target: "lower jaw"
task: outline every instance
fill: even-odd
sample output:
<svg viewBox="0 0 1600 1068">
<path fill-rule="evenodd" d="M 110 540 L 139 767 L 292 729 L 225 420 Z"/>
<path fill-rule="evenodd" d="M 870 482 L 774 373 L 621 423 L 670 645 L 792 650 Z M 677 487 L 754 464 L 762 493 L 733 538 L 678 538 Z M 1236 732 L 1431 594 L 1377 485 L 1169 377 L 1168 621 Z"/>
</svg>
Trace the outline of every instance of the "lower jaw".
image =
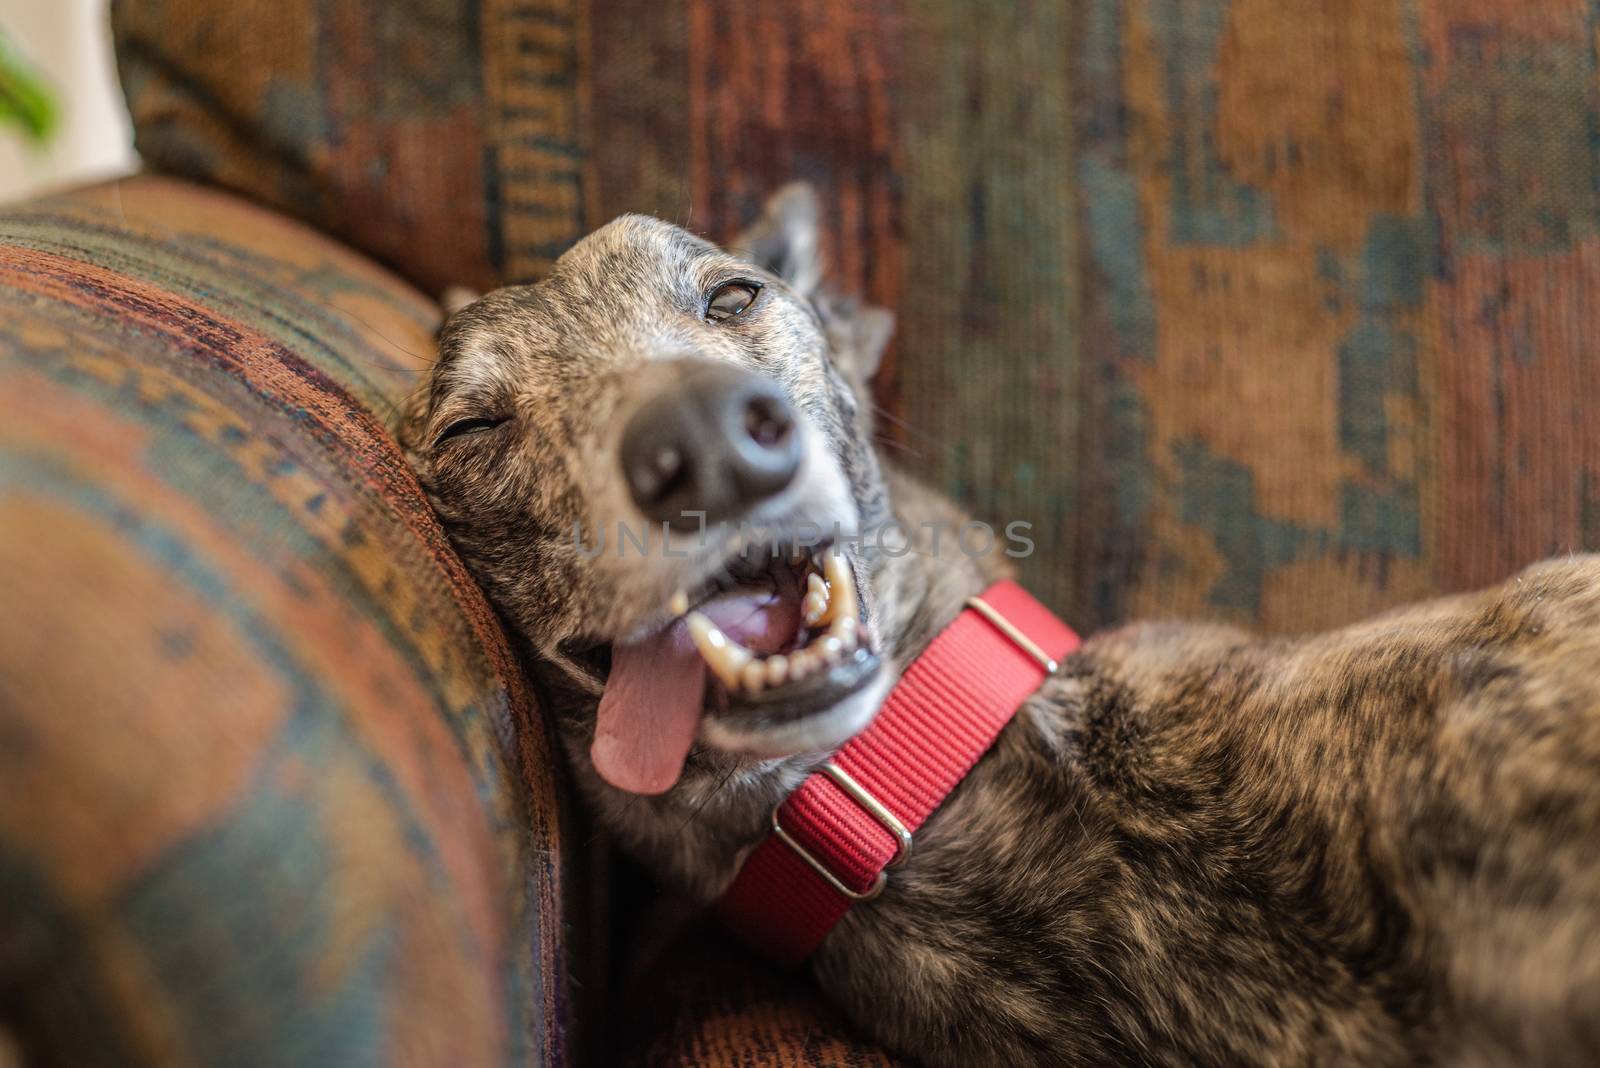
<svg viewBox="0 0 1600 1068">
<path fill-rule="evenodd" d="M 706 711 L 700 727 L 700 740 L 716 749 L 761 759 L 774 759 L 838 748 L 870 723 L 887 692 L 889 680 L 881 656 L 864 648 L 829 669 L 802 693 L 775 695 L 769 700 L 742 696 L 723 709 Z"/>
</svg>

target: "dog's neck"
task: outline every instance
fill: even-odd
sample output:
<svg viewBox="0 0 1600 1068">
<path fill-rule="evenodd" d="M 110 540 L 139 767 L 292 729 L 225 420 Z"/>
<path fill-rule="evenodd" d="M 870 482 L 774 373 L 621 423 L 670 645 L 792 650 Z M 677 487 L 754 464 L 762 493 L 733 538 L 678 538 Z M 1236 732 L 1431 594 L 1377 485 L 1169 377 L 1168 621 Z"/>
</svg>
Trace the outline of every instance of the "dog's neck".
<svg viewBox="0 0 1600 1068">
<path fill-rule="evenodd" d="M 588 737 L 569 729 L 563 735 L 583 787 L 603 815 L 603 822 L 624 840 L 624 845 L 671 882 L 703 902 L 715 898 L 731 882 L 749 849 L 764 836 L 772 810 L 831 753 L 823 752 L 758 763 L 732 763 L 712 753 L 696 753 L 677 788 L 657 798 L 625 794 L 602 783 L 587 760 Z M 904 669 L 958 613 L 967 599 L 1004 574 L 1003 556 L 972 557 L 963 551 L 956 534 L 968 517 L 943 497 L 892 470 L 885 469 L 892 509 L 912 544 L 900 555 L 879 554 L 872 579 L 878 607 L 878 629 L 888 655 L 891 681 L 897 681 Z"/>
</svg>

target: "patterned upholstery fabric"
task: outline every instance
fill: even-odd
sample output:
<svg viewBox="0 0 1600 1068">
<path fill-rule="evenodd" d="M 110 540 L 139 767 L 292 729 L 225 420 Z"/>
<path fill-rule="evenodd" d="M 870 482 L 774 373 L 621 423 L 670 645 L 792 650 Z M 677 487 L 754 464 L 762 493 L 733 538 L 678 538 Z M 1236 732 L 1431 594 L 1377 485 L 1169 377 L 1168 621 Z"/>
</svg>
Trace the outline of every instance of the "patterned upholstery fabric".
<svg viewBox="0 0 1600 1068">
<path fill-rule="evenodd" d="M 714 929 L 696 926 L 639 974 L 627 1000 L 641 1012 L 631 1027 L 638 1041 L 619 1060 L 628 1068 L 698 1068 L 727 1065 L 766 1068 L 915 1068 L 912 1064 L 852 1038 L 850 1029 L 801 973 L 785 973 L 762 965 Z"/>
<path fill-rule="evenodd" d="M 576 873 L 552 769 L 558 766 L 493 615 L 450 549 L 381 422 L 427 357 L 437 313 L 429 300 L 326 238 L 233 199 L 164 179 L 138 179 L 0 213 L 0 882 L 0 1051 L 18 1045 L 25 1064 L 490 1064 L 558 1061 L 564 1048 L 566 929 L 584 918 L 562 902 Z"/>
<path fill-rule="evenodd" d="M 1489 582 L 1544 555 L 1600 545 L 1600 162 L 1591 133 L 1600 121 L 1591 5 L 1573 0 L 1103 0 L 1020 5 L 779 0 L 428 0 L 400 5 L 361 0 L 120 0 L 116 23 L 142 151 L 154 165 L 245 189 L 355 242 L 428 286 L 536 276 L 571 239 L 621 210 L 646 210 L 724 237 L 782 180 L 809 177 L 830 197 L 830 264 L 839 282 L 899 311 L 899 343 L 881 389 L 896 450 L 991 521 L 1031 521 L 1039 550 L 1024 569 L 1027 582 L 1083 630 L 1135 616 L 1204 614 L 1282 631 L 1330 625 L 1421 595 Z"/>
<path fill-rule="evenodd" d="M 381 258 L 426 289 L 535 277 L 578 235 L 622 210 L 643 210 L 725 237 L 783 180 L 810 178 L 829 199 L 828 255 L 835 280 L 899 312 L 899 339 L 879 384 L 888 447 L 991 521 L 1031 521 L 1038 551 L 1023 567 L 1026 582 L 1084 632 L 1135 616 L 1201 615 L 1283 632 L 1337 624 L 1406 600 L 1493 581 L 1544 555 L 1600 545 L 1600 155 L 1593 151 L 1600 110 L 1592 4 L 1575 0 L 1093 0 L 1033 4 L 692 0 L 116 0 L 116 32 L 141 150 L 152 166 L 246 191 Z M 755 993 L 746 1004 L 752 1029 L 776 1027 Z M 717 1001 L 717 1027 L 734 1032 L 728 999 Z"/>
</svg>

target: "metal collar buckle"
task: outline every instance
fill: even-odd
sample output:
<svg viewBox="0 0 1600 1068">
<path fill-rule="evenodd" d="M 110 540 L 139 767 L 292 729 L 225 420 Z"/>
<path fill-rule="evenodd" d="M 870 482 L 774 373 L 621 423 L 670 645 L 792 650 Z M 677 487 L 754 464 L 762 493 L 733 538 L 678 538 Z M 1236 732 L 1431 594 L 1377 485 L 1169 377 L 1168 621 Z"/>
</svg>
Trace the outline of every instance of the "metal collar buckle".
<svg viewBox="0 0 1600 1068">
<path fill-rule="evenodd" d="M 872 886 L 862 893 L 852 890 L 783 828 L 780 821 L 781 806 L 772 812 L 771 823 L 774 834 L 842 895 L 853 901 L 866 901 L 877 897 L 886 885 L 888 869 L 900 866 L 909 858 L 912 848 L 912 836 L 909 830 L 878 800 L 838 766 L 830 761 L 819 769 L 898 840 L 897 855 L 878 874 Z"/>
<path fill-rule="evenodd" d="M 1022 651 L 1037 662 L 1047 675 L 1055 675 L 1060 665 L 1018 628 L 980 597 L 972 596 L 967 599 L 966 604 L 981 615 Z"/>
</svg>

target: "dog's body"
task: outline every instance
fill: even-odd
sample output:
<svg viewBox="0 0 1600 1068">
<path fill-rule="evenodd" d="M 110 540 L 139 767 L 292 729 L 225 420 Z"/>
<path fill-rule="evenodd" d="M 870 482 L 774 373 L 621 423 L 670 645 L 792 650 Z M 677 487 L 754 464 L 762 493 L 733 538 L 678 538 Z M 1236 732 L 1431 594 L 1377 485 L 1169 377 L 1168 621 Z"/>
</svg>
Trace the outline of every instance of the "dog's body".
<svg viewBox="0 0 1600 1068">
<path fill-rule="evenodd" d="M 1536 567 L 1500 590 L 1436 602 L 1324 636 L 1264 642 L 1229 628 L 1164 624 L 1131 626 L 1091 641 L 1027 703 L 995 747 L 920 833 L 912 859 L 873 907 L 853 910 L 814 961 L 823 988 L 886 1041 L 936 1064 L 1600 1064 L 1600 560 L 1589 556 Z M 953 617 L 960 592 L 943 588 L 925 618 Z"/>
<path fill-rule="evenodd" d="M 821 986 L 868 1032 L 929 1064 L 1600 1064 L 1600 559 L 1574 558 L 1535 567 L 1501 589 L 1437 602 L 1324 636 L 1269 642 L 1215 626 L 1139 625 L 1089 641 L 1024 706 L 995 746 L 918 833 L 914 854 L 876 901 L 854 908 L 812 959 Z M 730 882 L 782 797 L 869 719 L 897 675 L 1000 569 L 1004 556 L 972 557 L 945 531 L 962 518 L 948 501 L 886 468 L 871 450 L 865 386 L 888 332 L 882 316 L 817 291 L 810 201 L 791 190 L 745 240 L 760 273 L 742 319 L 712 319 L 737 260 L 662 223 L 626 218 L 579 244 L 540 287 L 492 294 L 451 321 L 435 376 L 401 428 L 415 467 L 465 556 L 516 631 L 585 792 L 626 846 L 683 891 L 709 902 Z M 653 649 L 684 620 L 671 595 L 721 573 L 710 592 L 752 581 L 721 544 L 680 557 L 586 555 L 570 543 L 572 523 L 600 526 L 644 506 L 613 490 L 620 425 L 636 423 L 652 392 L 671 391 L 682 352 L 748 367 L 783 385 L 806 447 L 786 489 L 745 502 L 781 528 L 802 519 L 863 534 L 897 518 L 918 544 L 892 555 L 864 536 L 842 551 L 861 596 L 861 650 L 781 702 L 714 685 L 694 745 L 645 796 L 612 785 L 662 771 L 604 749 L 606 732 L 641 729 L 604 694 L 632 649 Z M 776 563 L 757 583 L 781 587 Z M 799 624 L 788 649 L 816 634 Z"/>
</svg>

